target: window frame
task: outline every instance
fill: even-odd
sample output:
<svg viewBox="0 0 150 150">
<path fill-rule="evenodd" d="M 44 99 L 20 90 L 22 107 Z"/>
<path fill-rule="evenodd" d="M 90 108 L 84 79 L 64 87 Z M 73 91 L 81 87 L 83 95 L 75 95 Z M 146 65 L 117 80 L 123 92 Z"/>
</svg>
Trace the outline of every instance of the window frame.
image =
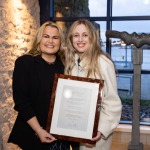
<svg viewBox="0 0 150 150">
<path fill-rule="evenodd" d="M 112 7 L 113 0 L 107 0 L 107 9 L 106 17 L 55 17 L 54 10 L 54 0 L 46 0 L 47 2 L 46 4 L 44 1 L 43 3 L 45 3 L 45 7 L 48 3 L 49 6 L 49 19 L 52 21 L 66 21 L 71 22 L 76 20 L 80 18 L 80 19 L 82 18 L 87 19 L 91 21 L 106 21 L 106 30 L 112 30 L 112 22 L 115 21 L 132 21 L 134 20 L 139 21 L 146 20 L 150 20 L 150 16 L 112 16 Z M 111 56 L 111 39 L 106 37 L 106 52 L 110 54 Z M 133 69 L 127 70 L 126 68 L 125 70 L 121 69 L 117 69 L 118 74 L 122 73 L 127 74 L 133 74 Z M 141 70 L 141 74 L 150 74 L 150 70 Z M 120 123 L 122 122 L 125 123 L 130 124 L 133 122 L 131 121 L 127 121 L 121 120 Z M 41 13 L 44 8 L 43 4 L 41 9 Z M 139 123 L 143 124 L 145 123 L 141 122 Z M 38 0 L 41 1 L 42 4 L 42 2 L 42 0 Z M 41 19 L 42 19 L 41 15 L 40 18 Z M 46 13 L 45 16 L 47 15 Z M 147 124 L 146 122 L 145 124 Z M 46 12 L 47 14 L 47 11 Z M 42 25 L 42 22 L 41 23 Z"/>
</svg>

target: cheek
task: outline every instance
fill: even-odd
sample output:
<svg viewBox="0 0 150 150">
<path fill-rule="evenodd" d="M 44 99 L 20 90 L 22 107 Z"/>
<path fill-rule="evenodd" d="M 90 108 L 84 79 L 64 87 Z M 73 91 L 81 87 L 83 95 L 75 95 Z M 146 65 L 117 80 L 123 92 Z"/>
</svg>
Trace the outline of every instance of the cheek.
<svg viewBox="0 0 150 150">
<path fill-rule="evenodd" d="M 60 47 L 61 43 L 62 42 L 58 41 L 57 40 L 56 45 Z"/>
<path fill-rule="evenodd" d="M 76 41 L 78 40 L 74 39 L 73 38 L 72 43 L 74 47 L 76 45 Z"/>
<path fill-rule="evenodd" d="M 43 45 L 41 41 L 39 44 L 39 48 L 42 50 Z"/>
<path fill-rule="evenodd" d="M 76 48 L 77 48 L 77 46 L 75 42 L 73 42 L 73 47 Z"/>
<path fill-rule="evenodd" d="M 41 41 L 39 43 L 39 47 L 43 47 L 45 42 L 45 41 L 41 39 Z"/>
<path fill-rule="evenodd" d="M 91 42 L 88 38 L 86 42 L 88 46 L 92 45 L 90 44 Z"/>
<path fill-rule="evenodd" d="M 60 47 L 61 43 L 60 40 L 58 44 Z"/>
<path fill-rule="evenodd" d="M 90 43 L 91 41 L 89 37 L 86 39 L 87 43 Z"/>
</svg>

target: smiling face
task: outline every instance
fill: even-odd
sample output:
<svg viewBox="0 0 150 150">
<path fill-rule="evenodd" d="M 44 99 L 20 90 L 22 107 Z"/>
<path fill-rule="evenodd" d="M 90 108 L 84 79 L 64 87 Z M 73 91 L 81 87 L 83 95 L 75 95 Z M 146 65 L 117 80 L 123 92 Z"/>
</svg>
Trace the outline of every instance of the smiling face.
<svg viewBox="0 0 150 150">
<path fill-rule="evenodd" d="M 80 24 L 76 26 L 73 31 L 73 37 L 72 39 L 73 45 L 77 52 L 82 55 L 82 54 L 88 50 L 89 50 L 90 46 L 89 32 L 85 25 L 84 24 Z"/>
<path fill-rule="evenodd" d="M 40 49 L 42 53 L 42 56 L 43 58 L 46 57 L 53 55 L 55 55 L 59 49 L 60 47 L 61 41 L 59 32 L 57 28 L 49 26 L 46 26 L 43 32 L 41 40 L 39 44 Z"/>
</svg>

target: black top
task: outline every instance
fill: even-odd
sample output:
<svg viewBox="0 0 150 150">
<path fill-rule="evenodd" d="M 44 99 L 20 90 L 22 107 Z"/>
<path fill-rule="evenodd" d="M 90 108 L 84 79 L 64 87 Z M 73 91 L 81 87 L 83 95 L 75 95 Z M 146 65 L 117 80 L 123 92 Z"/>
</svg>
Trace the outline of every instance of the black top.
<svg viewBox="0 0 150 150">
<path fill-rule="evenodd" d="M 35 116 L 36 116 L 41 126 L 41 127 L 45 128 L 46 126 L 47 119 L 50 102 L 51 93 L 53 84 L 54 76 L 55 73 L 63 73 L 64 71 L 64 67 L 59 57 L 57 55 L 55 63 L 50 65 L 46 62 L 42 58 L 41 56 L 36 56 L 34 57 L 29 55 L 25 55 L 18 58 L 15 63 L 15 66 L 13 74 L 13 96 L 15 104 L 14 110 L 18 111 L 18 115 L 11 133 L 8 142 L 10 142 L 14 143 L 18 145 L 24 150 L 48 150 L 48 144 L 43 144 L 41 143 L 39 138 L 35 135 L 35 133 L 32 129 L 27 123 L 28 120 Z"/>
</svg>

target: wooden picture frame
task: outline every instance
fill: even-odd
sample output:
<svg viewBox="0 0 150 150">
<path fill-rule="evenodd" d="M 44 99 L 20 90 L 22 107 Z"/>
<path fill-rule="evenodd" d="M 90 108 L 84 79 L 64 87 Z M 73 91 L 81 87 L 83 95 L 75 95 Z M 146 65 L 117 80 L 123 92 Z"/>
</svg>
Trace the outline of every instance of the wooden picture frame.
<svg viewBox="0 0 150 150">
<path fill-rule="evenodd" d="M 93 144 L 96 142 L 91 140 L 93 136 L 94 138 L 97 134 L 98 125 L 100 112 L 101 98 L 102 91 L 103 85 L 103 80 L 73 76 L 61 74 L 55 74 L 54 81 L 51 98 L 47 122 L 46 130 L 51 134 L 57 139 L 62 140 L 67 140 L 77 142 L 88 143 Z"/>
</svg>

